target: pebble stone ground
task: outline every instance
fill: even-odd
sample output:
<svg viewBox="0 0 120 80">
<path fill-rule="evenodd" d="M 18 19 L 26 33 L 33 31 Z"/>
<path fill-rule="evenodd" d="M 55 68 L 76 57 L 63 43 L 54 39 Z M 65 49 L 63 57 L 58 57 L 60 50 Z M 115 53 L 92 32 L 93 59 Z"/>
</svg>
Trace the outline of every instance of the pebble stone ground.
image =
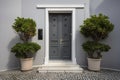
<svg viewBox="0 0 120 80">
<path fill-rule="evenodd" d="M 22 72 L 18 70 L 14 70 L 8 71 L 0 72 L 0 80 L 120 80 L 120 72 L 118 71 L 102 70 L 100 72 L 96 72 L 88 71 L 86 68 L 83 73 L 67 72 L 43 72 L 39 73 L 37 72 L 37 68 L 36 68 L 31 71 L 26 72 Z"/>
</svg>

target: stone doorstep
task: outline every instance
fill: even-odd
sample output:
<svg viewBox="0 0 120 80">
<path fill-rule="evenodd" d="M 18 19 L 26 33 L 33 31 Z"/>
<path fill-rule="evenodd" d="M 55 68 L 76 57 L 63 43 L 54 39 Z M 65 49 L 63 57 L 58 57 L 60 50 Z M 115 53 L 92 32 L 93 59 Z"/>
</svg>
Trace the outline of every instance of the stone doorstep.
<svg viewBox="0 0 120 80">
<path fill-rule="evenodd" d="M 53 65 L 55 66 L 51 65 L 46 66 L 48 65 L 43 65 L 38 68 L 38 72 L 77 72 L 82 73 L 83 71 L 83 69 L 78 65 L 55 65 L 57 66 Z"/>
</svg>

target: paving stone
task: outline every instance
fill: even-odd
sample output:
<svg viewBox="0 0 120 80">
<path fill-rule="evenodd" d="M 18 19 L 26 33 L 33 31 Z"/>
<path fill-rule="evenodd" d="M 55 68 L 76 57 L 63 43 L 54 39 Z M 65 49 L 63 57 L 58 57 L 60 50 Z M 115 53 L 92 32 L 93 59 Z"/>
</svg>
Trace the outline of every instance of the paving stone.
<svg viewBox="0 0 120 80">
<path fill-rule="evenodd" d="M 26 72 L 22 72 L 18 70 L 7 71 L 1 72 L 0 73 L 0 80 L 120 80 L 120 72 L 116 71 L 104 70 L 99 71 L 101 72 L 95 72 L 89 71 L 85 69 L 83 73 L 66 72 L 44 72 L 38 73 L 36 68 L 31 71 Z"/>
</svg>

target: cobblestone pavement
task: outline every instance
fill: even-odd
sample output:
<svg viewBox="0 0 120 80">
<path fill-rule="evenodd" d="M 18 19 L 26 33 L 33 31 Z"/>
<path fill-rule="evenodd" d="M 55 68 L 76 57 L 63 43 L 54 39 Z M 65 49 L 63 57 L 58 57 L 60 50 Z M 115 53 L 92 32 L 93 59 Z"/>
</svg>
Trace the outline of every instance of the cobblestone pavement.
<svg viewBox="0 0 120 80">
<path fill-rule="evenodd" d="M 99 72 L 94 72 L 86 70 L 85 69 L 83 73 L 66 72 L 44 72 L 38 73 L 36 68 L 31 71 L 26 72 L 22 72 L 18 70 L 14 70 L 10 71 L 0 72 L 0 80 L 120 80 L 120 72 L 107 70 L 102 70 Z"/>
</svg>

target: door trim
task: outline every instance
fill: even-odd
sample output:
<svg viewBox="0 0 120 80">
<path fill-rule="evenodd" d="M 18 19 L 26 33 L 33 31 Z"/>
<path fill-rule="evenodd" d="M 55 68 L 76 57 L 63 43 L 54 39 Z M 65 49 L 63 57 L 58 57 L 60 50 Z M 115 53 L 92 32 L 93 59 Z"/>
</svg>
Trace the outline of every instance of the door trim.
<svg viewBox="0 0 120 80">
<path fill-rule="evenodd" d="M 85 4 L 39 4 L 38 3 L 37 8 L 42 8 L 40 9 L 47 8 L 76 8 L 80 9 L 85 7 Z"/>
<path fill-rule="evenodd" d="M 71 47 L 72 51 L 71 52 L 72 63 L 75 64 L 76 64 L 76 59 L 75 52 L 76 54 L 75 49 L 76 49 L 75 46 L 75 38 L 76 40 L 75 36 L 76 32 L 75 34 L 75 25 L 76 27 L 75 20 L 75 16 L 76 18 L 75 13 L 75 8 L 46 8 L 45 13 L 45 23 L 46 21 L 45 25 L 46 23 L 45 30 L 45 60 L 44 64 L 47 65 L 49 62 L 49 13 L 53 12 L 54 13 L 59 12 L 60 13 L 64 13 L 62 12 L 66 13 L 71 12 L 72 14 L 72 28 L 71 26 L 72 30 L 72 34 L 71 41 L 72 39 L 71 44 L 72 46 Z"/>
</svg>

